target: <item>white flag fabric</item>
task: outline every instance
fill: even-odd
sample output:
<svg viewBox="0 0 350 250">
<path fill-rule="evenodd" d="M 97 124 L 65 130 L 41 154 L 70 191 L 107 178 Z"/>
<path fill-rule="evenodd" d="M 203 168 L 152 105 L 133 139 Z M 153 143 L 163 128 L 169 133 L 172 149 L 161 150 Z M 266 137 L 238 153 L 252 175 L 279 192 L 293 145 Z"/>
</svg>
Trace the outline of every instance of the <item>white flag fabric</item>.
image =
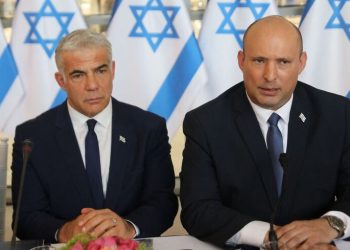
<svg viewBox="0 0 350 250">
<path fill-rule="evenodd" d="M 17 67 L 12 55 L 11 49 L 5 38 L 2 26 L 0 21 L 0 112 L 1 116 L 0 123 L 0 133 L 6 134 L 10 136 L 12 135 L 11 130 L 8 126 L 9 121 L 15 110 L 17 106 L 20 102 L 23 97 L 24 91 L 18 76 L 18 72 Z"/>
<path fill-rule="evenodd" d="M 174 135 L 181 124 L 185 113 L 192 107 L 195 97 L 202 86 L 207 80 L 202 57 L 193 32 L 187 9 L 182 0 L 124 0 L 115 2 L 115 11 L 108 30 L 108 37 L 113 46 L 113 57 L 116 61 L 116 73 L 113 94 L 118 100 L 135 105 L 158 114 L 166 119 L 170 139 Z"/>
<path fill-rule="evenodd" d="M 203 18 L 202 27 L 199 37 L 199 45 L 203 55 L 208 77 L 208 82 L 201 92 L 196 101 L 196 106 L 204 103 L 214 98 L 235 84 L 243 80 L 242 74 L 237 62 L 237 57 L 238 51 L 242 49 L 243 36 L 248 26 L 253 22 L 265 16 L 277 14 L 277 9 L 274 0 L 210 0 Z"/>
<path fill-rule="evenodd" d="M 304 41 L 304 49 L 307 53 L 308 59 L 306 66 L 300 77 L 301 80 L 309 84 L 324 90 L 349 97 L 350 83 L 350 2 L 345 0 L 337 1 L 330 0 L 318 1 L 307 1 L 305 8 L 300 28 Z"/>
<path fill-rule="evenodd" d="M 59 87 L 54 78 L 54 74 L 57 70 L 54 59 L 54 52 L 60 40 L 71 31 L 82 28 L 87 28 L 79 8 L 75 0 L 20 0 L 17 5 L 12 27 L 13 28 L 11 42 L 12 51 L 18 68 L 18 72 L 23 84 L 24 91 L 24 95 L 20 103 L 17 107 L 8 124 L 8 128 L 14 132 L 15 126 L 26 120 L 34 117 L 65 100 L 66 95 Z"/>
</svg>

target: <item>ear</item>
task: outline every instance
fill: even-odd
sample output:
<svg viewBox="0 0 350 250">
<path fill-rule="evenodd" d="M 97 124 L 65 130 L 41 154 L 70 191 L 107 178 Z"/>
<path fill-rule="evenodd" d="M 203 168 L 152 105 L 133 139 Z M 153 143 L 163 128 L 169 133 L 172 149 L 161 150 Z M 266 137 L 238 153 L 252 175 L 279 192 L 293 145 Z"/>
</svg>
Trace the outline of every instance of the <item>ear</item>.
<svg viewBox="0 0 350 250">
<path fill-rule="evenodd" d="M 245 55 L 243 51 L 241 50 L 240 50 L 237 55 L 238 64 L 241 70 L 243 70 L 243 64 L 245 59 Z"/>
<path fill-rule="evenodd" d="M 55 78 L 57 82 L 62 89 L 65 89 L 64 77 L 60 72 L 56 72 L 55 74 Z"/>
<path fill-rule="evenodd" d="M 307 56 L 306 52 L 302 52 L 302 54 L 301 54 L 299 59 L 300 63 L 299 68 L 299 73 L 298 71 L 299 75 L 304 69 L 306 65 L 307 60 Z"/>
</svg>

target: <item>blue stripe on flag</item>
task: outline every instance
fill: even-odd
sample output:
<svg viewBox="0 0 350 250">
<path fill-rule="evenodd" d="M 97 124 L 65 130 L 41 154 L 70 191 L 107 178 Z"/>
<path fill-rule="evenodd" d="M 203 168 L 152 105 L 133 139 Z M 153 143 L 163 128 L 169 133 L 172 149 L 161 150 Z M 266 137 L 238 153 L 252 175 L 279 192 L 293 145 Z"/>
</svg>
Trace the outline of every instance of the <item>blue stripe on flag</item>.
<svg viewBox="0 0 350 250">
<path fill-rule="evenodd" d="M 66 92 L 64 90 L 60 89 L 57 95 L 56 96 L 56 97 L 51 106 L 52 108 L 57 106 L 61 104 L 62 103 L 64 102 L 67 97 Z"/>
<path fill-rule="evenodd" d="M 0 57 L 0 77 L 1 75 L 0 82 L 0 104 L 2 103 L 4 99 L 10 88 L 14 82 L 18 74 L 17 68 L 12 56 L 12 53 L 9 45 L 7 45 L 2 54 Z"/>
<path fill-rule="evenodd" d="M 167 120 L 171 115 L 190 82 L 200 66 L 203 60 L 202 56 L 199 49 L 195 36 L 192 34 L 185 45 L 173 67 L 151 103 L 148 110 L 159 115 L 163 117 Z"/>
<path fill-rule="evenodd" d="M 314 4 L 315 0 L 308 0 L 305 5 L 304 8 L 303 14 L 301 19 L 299 27 L 300 27 L 304 19 L 308 13 L 311 8 L 312 5 Z"/>
<path fill-rule="evenodd" d="M 113 17 L 115 13 L 120 5 L 122 1 L 123 0 L 115 0 L 115 2 L 113 6 L 112 13 L 110 20 L 112 20 Z"/>
</svg>

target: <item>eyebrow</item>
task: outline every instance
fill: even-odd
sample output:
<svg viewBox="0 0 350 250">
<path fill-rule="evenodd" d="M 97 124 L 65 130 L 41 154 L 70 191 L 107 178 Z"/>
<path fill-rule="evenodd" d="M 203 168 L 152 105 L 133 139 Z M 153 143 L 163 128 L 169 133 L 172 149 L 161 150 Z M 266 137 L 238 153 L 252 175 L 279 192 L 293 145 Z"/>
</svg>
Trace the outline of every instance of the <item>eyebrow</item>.
<svg viewBox="0 0 350 250">
<path fill-rule="evenodd" d="M 80 73 L 80 74 L 82 73 L 86 73 L 86 71 L 77 69 L 76 69 L 69 73 L 70 76 L 75 74 Z M 110 66 L 107 64 L 103 64 L 101 65 L 100 65 L 92 70 L 95 70 L 93 71 L 97 70 Z"/>
<path fill-rule="evenodd" d="M 270 58 L 262 56 L 249 56 L 251 57 L 247 57 L 254 60 L 255 59 L 261 59 L 270 60 Z M 290 57 L 285 57 L 281 56 L 283 57 L 274 58 L 273 60 L 279 60 L 277 61 L 284 60 L 290 61 L 293 59 Z"/>
<path fill-rule="evenodd" d="M 97 70 L 105 67 L 109 67 L 109 65 L 107 64 L 103 64 L 99 66 L 94 69 L 95 70 Z"/>
<path fill-rule="evenodd" d="M 76 69 L 77 70 L 73 70 L 73 71 L 69 73 L 69 76 L 71 76 L 78 73 L 82 74 L 80 73 L 85 73 L 85 71 Z"/>
</svg>

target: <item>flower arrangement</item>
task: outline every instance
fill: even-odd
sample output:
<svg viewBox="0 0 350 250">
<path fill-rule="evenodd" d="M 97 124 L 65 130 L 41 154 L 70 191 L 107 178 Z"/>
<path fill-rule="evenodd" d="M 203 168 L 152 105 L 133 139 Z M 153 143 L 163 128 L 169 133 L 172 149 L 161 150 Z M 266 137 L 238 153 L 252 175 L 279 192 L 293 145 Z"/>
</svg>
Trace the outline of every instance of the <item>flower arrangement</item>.
<svg viewBox="0 0 350 250">
<path fill-rule="evenodd" d="M 143 243 L 139 243 L 131 239 L 127 240 L 114 236 L 102 237 L 97 239 L 93 237 L 88 234 L 81 234 L 77 235 L 67 242 L 67 244 L 59 250 L 148 250 L 147 246 Z"/>
</svg>

